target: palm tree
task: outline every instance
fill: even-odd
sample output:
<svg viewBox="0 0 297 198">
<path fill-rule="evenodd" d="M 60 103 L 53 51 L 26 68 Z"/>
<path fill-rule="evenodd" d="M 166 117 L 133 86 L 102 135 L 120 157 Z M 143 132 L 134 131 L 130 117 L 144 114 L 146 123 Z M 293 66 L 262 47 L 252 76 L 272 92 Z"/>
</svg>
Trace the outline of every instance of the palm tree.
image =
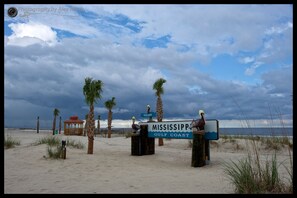
<svg viewBox="0 0 297 198">
<path fill-rule="evenodd" d="M 162 78 L 158 78 L 153 85 L 153 90 L 156 90 L 155 95 L 156 93 L 157 98 L 157 102 L 156 106 L 157 112 L 157 120 L 158 122 L 162 122 L 163 116 L 163 106 L 161 96 L 164 92 L 163 85 L 166 81 L 166 80 Z M 163 140 L 163 138 L 159 138 L 159 146 L 163 146 L 164 145 Z"/>
<path fill-rule="evenodd" d="M 56 107 L 53 112 L 54 116 L 53 125 L 53 136 L 55 134 L 56 122 L 56 118 L 59 114 L 60 112 Z"/>
<path fill-rule="evenodd" d="M 87 153 L 89 154 L 93 154 L 94 130 L 95 130 L 94 111 L 94 103 L 97 103 L 97 99 L 101 99 L 101 95 L 102 91 L 103 83 L 101 80 L 93 80 L 92 78 L 88 77 L 86 78 L 85 79 L 85 84 L 83 88 L 83 93 L 85 97 L 85 101 L 90 107 L 88 118 L 88 149 Z"/>
<path fill-rule="evenodd" d="M 111 128 L 112 118 L 112 114 L 113 112 L 111 111 L 114 106 L 116 105 L 115 98 L 116 97 L 112 97 L 112 99 L 111 100 L 107 100 L 105 103 L 105 106 L 108 110 L 108 138 L 112 137 L 111 136 Z"/>
</svg>

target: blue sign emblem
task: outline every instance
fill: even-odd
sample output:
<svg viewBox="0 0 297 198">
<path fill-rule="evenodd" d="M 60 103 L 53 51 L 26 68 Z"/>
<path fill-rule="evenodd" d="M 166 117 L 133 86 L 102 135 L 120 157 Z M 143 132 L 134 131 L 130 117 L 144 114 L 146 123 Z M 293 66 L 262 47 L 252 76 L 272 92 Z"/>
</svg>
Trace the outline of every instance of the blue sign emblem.
<svg viewBox="0 0 297 198">
<path fill-rule="evenodd" d="M 149 113 L 141 113 L 141 117 L 156 117 L 156 112 L 151 112 Z"/>
</svg>

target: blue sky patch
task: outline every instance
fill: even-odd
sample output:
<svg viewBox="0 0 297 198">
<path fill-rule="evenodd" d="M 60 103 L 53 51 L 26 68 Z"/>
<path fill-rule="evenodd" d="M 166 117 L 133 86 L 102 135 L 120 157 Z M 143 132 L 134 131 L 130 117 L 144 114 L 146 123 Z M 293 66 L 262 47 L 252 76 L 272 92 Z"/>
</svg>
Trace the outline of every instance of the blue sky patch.
<svg viewBox="0 0 297 198">
<path fill-rule="evenodd" d="M 168 43 L 170 42 L 171 38 L 171 36 L 170 35 L 166 35 L 155 39 L 150 37 L 149 38 L 145 38 L 142 42 L 145 47 L 149 48 L 153 48 L 157 47 L 162 48 L 166 48 Z"/>
<path fill-rule="evenodd" d="M 57 37 L 60 39 L 67 38 L 77 37 L 84 38 L 88 38 L 85 36 L 83 36 L 75 34 L 71 32 L 59 29 L 53 28 L 52 29 L 57 33 Z"/>
<path fill-rule="evenodd" d="M 9 36 L 12 35 L 13 31 L 11 29 L 8 25 L 12 23 L 10 22 L 4 22 L 4 34 L 5 36 Z"/>
</svg>

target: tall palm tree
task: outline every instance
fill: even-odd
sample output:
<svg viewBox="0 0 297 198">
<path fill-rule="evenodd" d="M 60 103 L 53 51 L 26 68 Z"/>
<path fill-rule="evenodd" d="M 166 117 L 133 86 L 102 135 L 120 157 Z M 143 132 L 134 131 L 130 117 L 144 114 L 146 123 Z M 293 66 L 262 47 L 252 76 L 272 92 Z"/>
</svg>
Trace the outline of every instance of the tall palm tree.
<svg viewBox="0 0 297 198">
<path fill-rule="evenodd" d="M 103 86 L 103 82 L 100 80 L 93 80 L 92 78 L 88 77 L 86 78 L 85 79 L 85 84 L 83 88 L 83 93 L 85 97 L 85 101 L 90 107 L 88 118 L 89 122 L 88 123 L 88 149 L 87 153 L 89 154 L 93 154 L 94 133 L 95 128 L 94 113 L 94 103 L 97 103 L 97 99 L 101 99 L 101 95 Z"/>
<path fill-rule="evenodd" d="M 112 99 L 111 100 L 107 100 L 105 103 L 105 106 L 108 110 L 108 138 L 112 137 L 111 136 L 111 131 L 112 115 L 112 108 L 116 105 L 115 98 L 116 97 L 112 97 Z"/>
<path fill-rule="evenodd" d="M 59 114 L 60 112 L 56 107 L 53 112 L 54 116 L 53 125 L 53 136 L 55 134 L 56 124 L 56 118 Z"/>
<path fill-rule="evenodd" d="M 157 120 L 158 122 L 162 122 L 163 116 L 163 107 L 162 100 L 161 96 L 164 92 L 163 84 L 167 81 L 166 80 L 162 78 L 158 78 L 153 85 L 153 90 L 157 91 L 155 93 L 157 97 L 156 110 L 157 108 Z M 164 145 L 163 140 L 163 138 L 159 138 L 159 146 L 163 146 Z"/>
</svg>

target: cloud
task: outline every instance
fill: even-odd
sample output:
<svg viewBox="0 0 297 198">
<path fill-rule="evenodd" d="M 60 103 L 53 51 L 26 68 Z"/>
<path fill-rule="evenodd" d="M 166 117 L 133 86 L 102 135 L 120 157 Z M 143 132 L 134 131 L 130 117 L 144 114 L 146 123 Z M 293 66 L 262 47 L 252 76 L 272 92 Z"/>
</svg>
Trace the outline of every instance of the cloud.
<svg viewBox="0 0 297 198">
<path fill-rule="evenodd" d="M 254 63 L 249 67 L 245 70 L 245 74 L 248 75 L 253 75 L 254 74 L 256 69 L 264 63 L 261 62 L 256 62 Z"/>
<path fill-rule="evenodd" d="M 240 58 L 240 62 L 244 63 L 245 64 L 253 62 L 255 59 L 254 57 L 245 57 L 241 59 Z"/>
<path fill-rule="evenodd" d="M 56 44 L 57 43 L 57 39 L 56 32 L 54 31 L 49 27 L 43 24 L 30 22 L 28 23 L 12 23 L 8 25 L 12 30 L 13 31 L 12 35 L 8 36 L 8 39 L 7 44 L 10 45 L 26 46 L 34 44 L 42 44 L 42 45 L 46 44 L 50 46 L 52 46 Z"/>
<path fill-rule="evenodd" d="M 95 106 L 95 117 L 100 114 L 103 120 L 107 119 L 107 111 L 103 103 L 114 96 L 117 104 L 113 111 L 114 120 L 130 120 L 133 115 L 137 117 L 146 110 L 146 105 L 150 104 L 152 111 L 156 111 L 156 97 L 152 86 L 155 80 L 161 77 L 167 80 L 162 98 L 164 107 L 164 119 L 189 119 L 196 118 L 198 109 L 204 109 L 208 117 L 222 120 L 235 119 L 257 119 L 270 118 L 269 106 L 282 107 L 281 111 L 286 119 L 292 119 L 292 103 L 290 95 L 292 91 L 292 26 L 289 22 L 291 15 L 286 6 L 256 6 L 200 5 L 182 6 L 172 5 L 168 6 L 150 5 L 146 6 L 136 5 L 129 6 L 111 5 L 75 5 L 76 10 L 72 9 L 71 16 L 54 15 L 54 13 L 40 13 L 38 17 L 29 16 L 28 21 L 20 23 L 18 19 L 6 21 L 6 27 L 11 28 L 11 35 L 4 36 L 4 79 L 5 125 L 23 123 L 22 117 L 26 117 L 34 127 L 36 116 L 40 115 L 50 127 L 53 117 L 52 112 L 54 108 L 59 108 L 63 119 L 67 119 L 72 115 L 77 115 L 83 119 L 89 108 L 85 102 L 82 90 L 85 77 L 90 77 L 102 80 L 104 84 L 102 98 Z M 217 68 L 214 63 L 220 56 L 226 54 L 233 60 L 230 70 L 224 70 L 224 63 Z M 228 75 L 236 76 L 231 80 L 225 80 Z M 279 23 L 280 17 L 284 20 Z"/>
</svg>

